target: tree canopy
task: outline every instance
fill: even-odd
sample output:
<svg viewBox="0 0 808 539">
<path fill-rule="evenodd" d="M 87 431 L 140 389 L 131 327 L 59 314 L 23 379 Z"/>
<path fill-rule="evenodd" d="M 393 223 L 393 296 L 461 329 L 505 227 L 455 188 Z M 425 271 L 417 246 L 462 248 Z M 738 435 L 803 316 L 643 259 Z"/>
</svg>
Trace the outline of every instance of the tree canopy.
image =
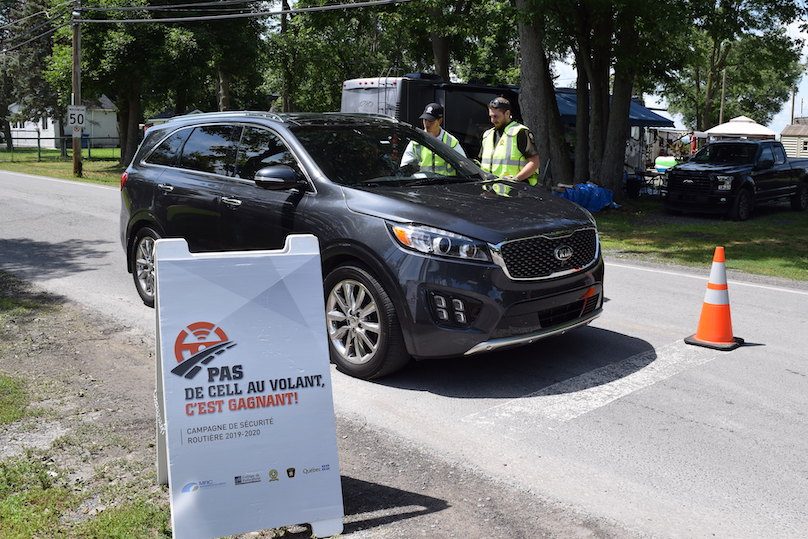
<svg viewBox="0 0 808 539">
<path fill-rule="evenodd" d="M 804 69 L 799 63 L 800 44 L 784 32 L 785 25 L 806 15 L 803 0 L 659 0 L 651 4 L 643 0 L 512 0 L 413 0 L 402 4 L 222 20 L 166 22 L 169 17 L 207 16 L 332 5 L 336 0 L 270 0 L 212 5 L 206 0 L 184 0 L 179 7 L 170 0 L 82 0 L 82 19 L 144 19 L 149 23 L 82 24 L 83 96 L 107 95 L 118 105 L 124 162 L 131 157 L 139 138 L 138 125 L 151 115 L 167 111 L 179 114 L 194 110 L 258 109 L 321 111 L 339 110 L 342 81 L 352 78 L 397 75 L 419 71 L 438 73 L 445 80 L 494 84 L 521 83 L 520 105 L 536 136 L 542 160 L 550 163 L 555 180 L 594 179 L 616 188 L 622 174 L 630 99 L 643 92 L 658 92 L 697 129 L 714 126 L 719 116 L 722 75 L 726 74 L 724 118 L 744 114 L 764 123 L 779 109 Z M 7 50 L 0 65 L 0 107 L 18 103 L 24 116 L 35 119 L 45 114 L 62 115 L 71 95 L 70 3 L 59 0 L 0 0 L 0 36 Z M 552 61 L 571 58 L 578 70 L 576 89 L 580 105 L 574 136 L 560 124 L 554 98 Z"/>
</svg>

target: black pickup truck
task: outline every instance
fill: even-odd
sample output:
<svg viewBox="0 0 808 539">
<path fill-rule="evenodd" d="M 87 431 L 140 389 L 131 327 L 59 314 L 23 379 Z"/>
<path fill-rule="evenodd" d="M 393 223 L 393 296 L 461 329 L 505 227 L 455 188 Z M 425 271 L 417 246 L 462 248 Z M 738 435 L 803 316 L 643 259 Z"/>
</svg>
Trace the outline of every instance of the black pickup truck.
<svg viewBox="0 0 808 539">
<path fill-rule="evenodd" d="M 682 211 L 720 213 L 725 214 L 736 220 L 745 220 L 750 217 L 756 204 L 763 202 L 790 198 L 792 209 L 805 210 L 808 206 L 808 159 L 796 159 L 787 157 L 781 143 L 769 140 L 763 141 L 740 140 L 715 142 L 706 146 L 688 161 L 669 169 L 661 192 L 668 210 L 674 212 Z"/>
</svg>

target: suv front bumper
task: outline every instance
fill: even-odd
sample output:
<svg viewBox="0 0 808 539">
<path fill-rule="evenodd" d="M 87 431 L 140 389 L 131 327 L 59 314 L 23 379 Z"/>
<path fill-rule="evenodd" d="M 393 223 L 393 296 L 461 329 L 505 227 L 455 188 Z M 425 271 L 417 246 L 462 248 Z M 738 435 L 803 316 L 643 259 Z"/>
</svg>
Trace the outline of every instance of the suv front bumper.
<svg viewBox="0 0 808 539">
<path fill-rule="evenodd" d="M 398 277 L 405 304 L 397 307 L 406 310 L 407 316 L 400 317 L 408 350 L 415 358 L 449 357 L 467 355 L 524 345 L 588 324 L 602 313 L 604 264 L 601 256 L 588 268 L 567 276 L 547 280 L 517 281 L 509 279 L 498 266 L 435 258 L 407 255 L 410 263 L 401 265 Z M 462 302 L 465 323 L 458 323 L 455 319 L 454 299 Z M 445 298 L 439 304 L 447 306 L 448 319 L 440 319 L 436 297 Z"/>
</svg>

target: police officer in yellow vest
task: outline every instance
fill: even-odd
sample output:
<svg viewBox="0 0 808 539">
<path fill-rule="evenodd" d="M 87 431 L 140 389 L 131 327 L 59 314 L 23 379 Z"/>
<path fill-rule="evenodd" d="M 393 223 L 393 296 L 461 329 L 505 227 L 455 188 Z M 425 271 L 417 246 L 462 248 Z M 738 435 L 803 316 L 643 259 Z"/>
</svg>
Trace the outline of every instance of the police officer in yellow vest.
<svg viewBox="0 0 808 539">
<path fill-rule="evenodd" d="M 511 119 L 511 105 L 508 99 L 501 97 L 497 97 L 489 103 L 489 118 L 494 127 L 486 131 L 483 135 L 479 159 L 482 169 L 501 178 L 516 181 L 526 181 L 533 186 L 538 184 L 539 157 L 533 136 L 529 128 Z"/>
<path fill-rule="evenodd" d="M 405 150 L 400 164 L 402 168 L 408 165 L 417 164 L 421 172 L 428 172 L 448 176 L 455 176 L 457 171 L 439 155 L 415 141 L 410 141 Z M 465 152 L 457 139 L 442 128 L 444 109 L 439 103 L 429 103 L 420 117 L 423 123 L 424 130 L 450 147 L 460 155 L 465 157 Z"/>
</svg>

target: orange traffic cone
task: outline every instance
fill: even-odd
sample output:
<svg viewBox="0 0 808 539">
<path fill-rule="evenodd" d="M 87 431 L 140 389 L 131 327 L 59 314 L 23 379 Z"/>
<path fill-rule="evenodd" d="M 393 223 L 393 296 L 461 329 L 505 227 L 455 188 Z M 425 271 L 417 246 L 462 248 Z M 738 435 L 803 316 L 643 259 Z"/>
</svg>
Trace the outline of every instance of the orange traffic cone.
<svg viewBox="0 0 808 539">
<path fill-rule="evenodd" d="M 718 246 L 715 251 L 706 293 L 697 330 L 695 334 L 684 339 L 686 343 L 726 351 L 732 350 L 743 344 L 745 340 L 733 336 L 727 281 L 726 276 L 724 247 Z"/>
</svg>

